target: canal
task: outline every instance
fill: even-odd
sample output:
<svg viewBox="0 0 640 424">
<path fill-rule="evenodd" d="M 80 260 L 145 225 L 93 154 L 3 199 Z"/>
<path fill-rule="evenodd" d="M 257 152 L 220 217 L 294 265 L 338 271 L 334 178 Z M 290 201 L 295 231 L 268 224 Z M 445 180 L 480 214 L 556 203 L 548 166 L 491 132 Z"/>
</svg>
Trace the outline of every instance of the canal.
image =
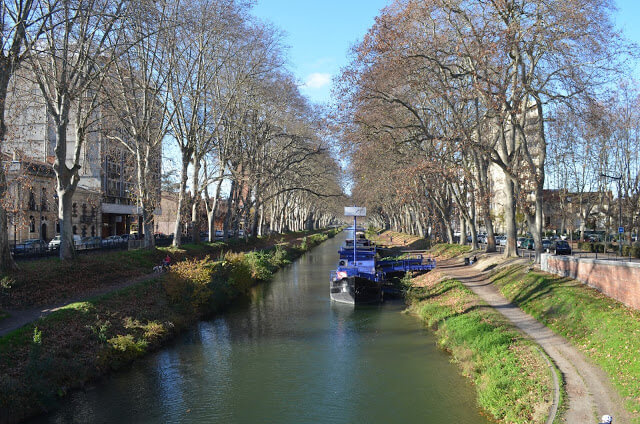
<svg viewBox="0 0 640 424">
<path fill-rule="evenodd" d="M 475 405 L 474 389 L 449 360 L 448 355 L 436 348 L 434 338 L 415 317 L 402 313 L 403 305 L 399 302 L 387 302 L 380 306 L 357 307 L 335 304 L 329 300 L 328 277 L 337 260 L 337 250 L 345 235 L 341 234 L 319 246 L 274 276 L 273 282 L 255 288 L 249 298 L 209 321 L 201 322 L 169 346 L 88 389 L 74 393 L 57 412 L 36 421 L 50 423 L 297 423 L 373 423 L 412 422 L 473 424 L 487 422 Z"/>
</svg>

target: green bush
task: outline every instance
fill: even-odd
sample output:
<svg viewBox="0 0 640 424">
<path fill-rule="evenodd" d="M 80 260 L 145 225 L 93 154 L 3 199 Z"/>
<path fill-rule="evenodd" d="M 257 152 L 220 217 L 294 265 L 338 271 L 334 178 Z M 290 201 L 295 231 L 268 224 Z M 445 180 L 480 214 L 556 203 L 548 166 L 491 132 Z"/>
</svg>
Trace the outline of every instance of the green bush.
<svg viewBox="0 0 640 424">
<path fill-rule="evenodd" d="M 291 263 L 291 261 L 288 257 L 288 252 L 284 247 L 280 245 L 276 245 L 272 251 L 270 257 L 271 265 L 276 268 L 282 267 L 284 265 Z"/>
<path fill-rule="evenodd" d="M 131 333 L 126 335 L 119 335 L 108 340 L 110 348 L 108 355 L 111 363 L 114 368 L 118 368 L 123 365 L 132 361 L 145 353 L 147 346 L 146 341 L 142 340 L 136 341 Z"/>
<path fill-rule="evenodd" d="M 244 253 L 227 253 L 225 256 L 225 265 L 228 270 L 229 285 L 239 292 L 242 293 L 246 292 L 254 283 L 253 273 L 251 267 L 246 258 Z"/>
<path fill-rule="evenodd" d="M 211 263 L 209 256 L 202 259 L 185 260 L 172 265 L 171 270 L 164 280 L 164 287 L 167 294 L 172 302 L 186 306 L 196 311 L 202 311 L 206 306 L 212 295 L 212 288 L 211 286 L 212 278 L 215 268 L 215 263 Z"/>
<path fill-rule="evenodd" d="M 584 251 L 593 253 L 595 252 L 600 253 L 604 253 L 604 244 L 600 243 L 584 242 L 579 242 L 578 245 L 579 248 Z"/>
<path fill-rule="evenodd" d="M 272 253 L 269 253 L 261 251 L 245 253 L 245 259 L 251 270 L 252 278 L 259 281 L 266 281 L 271 277 L 275 268 L 271 262 Z"/>
<path fill-rule="evenodd" d="M 625 256 L 630 256 L 636 258 L 640 258 L 640 247 L 633 245 L 635 246 L 624 245 L 622 249 L 622 255 Z"/>
</svg>

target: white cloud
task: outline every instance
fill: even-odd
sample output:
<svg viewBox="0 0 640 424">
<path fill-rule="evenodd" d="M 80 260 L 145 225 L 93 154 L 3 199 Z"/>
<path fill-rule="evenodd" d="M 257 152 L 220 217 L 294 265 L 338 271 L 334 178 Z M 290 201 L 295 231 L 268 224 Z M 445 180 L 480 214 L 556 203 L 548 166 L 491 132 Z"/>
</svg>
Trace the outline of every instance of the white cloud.
<svg viewBox="0 0 640 424">
<path fill-rule="evenodd" d="M 331 74 L 327 73 L 313 73 L 308 75 L 302 87 L 304 88 L 317 89 L 323 88 L 331 83 Z"/>
</svg>

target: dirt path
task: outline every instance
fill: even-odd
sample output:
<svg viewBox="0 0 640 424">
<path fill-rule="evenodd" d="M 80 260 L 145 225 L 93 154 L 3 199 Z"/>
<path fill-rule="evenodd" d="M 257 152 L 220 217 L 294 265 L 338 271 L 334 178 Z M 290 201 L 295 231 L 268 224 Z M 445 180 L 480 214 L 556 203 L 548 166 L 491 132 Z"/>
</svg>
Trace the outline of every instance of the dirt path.
<svg viewBox="0 0 640 424">
<path fill-rule="evenodd" d="M 158 276 L 160 274 L 152 273 L 127 280 L 104 286 L 81 294 L 71 299 L 52 305 L 45 306 L 37 308 L 21 310 L 3 310 L 10 316 L 0 321 L 0 337 L 23 326 L 60 309 L 70 304 L 82 301 L 131 286 L 145 280 Z"/>
<path fill-rule="evenodd" d="M 553 361 L 562 374 L 567 393 L 567 409 L 563 416 L 566 423 L 596 423 L 603 414 L 613 415 L 615 423 L 628 423 L 631 418 L 624 408 L 622 399 L 611 385 L 609 378 L 600 368 L 592 363 L 576 348 L 565 339 L 557 335 L 502 296 L 487 278 L 487 274 L 474 267 L 461 265 L 459 260 L 444 260 L 439 263 L 438 270 L 443 274 L 457 279 L 506 317 L 541 346 Z"/>
</svg>

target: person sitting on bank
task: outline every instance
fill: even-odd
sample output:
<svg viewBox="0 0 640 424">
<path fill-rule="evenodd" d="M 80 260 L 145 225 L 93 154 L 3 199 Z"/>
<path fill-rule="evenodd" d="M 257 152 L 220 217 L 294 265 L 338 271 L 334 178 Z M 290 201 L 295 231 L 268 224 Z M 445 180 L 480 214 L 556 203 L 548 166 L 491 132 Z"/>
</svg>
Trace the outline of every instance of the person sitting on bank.
<svg viewBox="0 0 640 424">
<path fill-rule="evenodd" d="M 168 269 L 170 265 L 171 261 L 171 259 L 169 255 L 167 253 L 167 256 L 163 259 L 162 264 L 163 269 Z"/>
</svg>

